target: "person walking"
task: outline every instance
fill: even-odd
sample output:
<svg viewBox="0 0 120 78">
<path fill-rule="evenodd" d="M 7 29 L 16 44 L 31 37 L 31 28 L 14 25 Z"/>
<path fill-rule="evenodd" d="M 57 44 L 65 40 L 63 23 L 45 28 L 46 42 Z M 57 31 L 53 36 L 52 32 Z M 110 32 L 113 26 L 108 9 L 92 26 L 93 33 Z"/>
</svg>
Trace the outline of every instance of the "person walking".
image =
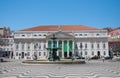
<svg viewBox="0 0 120 78">
<path fill-rule="evenodd" d="M 105 61 L 105 57 L 103 55 L 102 57 L 102 61 L 104 62 Z"/>
</svg>

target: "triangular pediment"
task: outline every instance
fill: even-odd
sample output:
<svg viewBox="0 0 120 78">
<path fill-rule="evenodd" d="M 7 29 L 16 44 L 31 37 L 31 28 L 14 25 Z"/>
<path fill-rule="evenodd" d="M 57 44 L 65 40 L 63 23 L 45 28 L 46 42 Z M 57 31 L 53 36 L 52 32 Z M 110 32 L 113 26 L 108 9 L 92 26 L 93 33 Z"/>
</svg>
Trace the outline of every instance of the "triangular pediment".
<svg viewBox="0 0 120 78">
<path fill-rule="evenodd" d="M 54 34 L 56 38 L 60 38 L 61 39 L 62 38 L 69 39 L 67 38 L 72 39 L 75 37 L 67 33 L 60 31 L 55 33 L 54 33 L 48 36 L 46 37 L 48 38 L 52 38 L 53 36 L 53 34 Z"/>
</svg>

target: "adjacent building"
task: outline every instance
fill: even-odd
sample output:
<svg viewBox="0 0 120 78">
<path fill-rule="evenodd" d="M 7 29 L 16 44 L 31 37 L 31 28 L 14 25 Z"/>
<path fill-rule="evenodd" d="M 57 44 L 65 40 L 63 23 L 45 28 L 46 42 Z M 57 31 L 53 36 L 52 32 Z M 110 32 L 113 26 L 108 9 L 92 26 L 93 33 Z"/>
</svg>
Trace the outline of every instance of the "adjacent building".
<svg viewBox="0 0 120 78">
<path fill-rule="evenodd" d="M 112 29 L 110 29 L 112 30 L 108 32 L 108 35 L 109 39 L 108 37 L 110 51 L 111 52 L 116 55 L 120 55 L 120 27 Z"/>
<path fill-rule="evenodd" d="M 47 59 L 52 51 L 46 49 L 52 47 L 52 43 L 51 38 L 54 33 L 55 35 L 56 39 L 57 37 L 55 44 L 57 47 L 61 48 L 61 49 L 57 51 L 57 55 L 61 57 L 62 58 L 68 58 L 72 56 L 80 56 L 84 57 L 89 56 L 87 57 L 100 56 L 105 56 L 105 57 L 109 56 L 108 38 L 108 35 L 107 30 L 100 29 L 92 27 L 80 25 L 51 25 L 47 26 L 40 26 L 29 28 L 14 32 L 14 38 L 13 51 L 13 55 L 14 59 L 33 59 L 35 54 L 37 54 L 37 58 L 40 59 Z"/>
<path fill-rule="evenodd" d="M 13 35 L 11 30 L 9 29 L 11 28 L 4 27 L 0 27 L 0 57 L 12 57 L 13 51 L 12 52 L 13 47 L 13 43 L 14 43 L 13 39 Z"/>
</svg>

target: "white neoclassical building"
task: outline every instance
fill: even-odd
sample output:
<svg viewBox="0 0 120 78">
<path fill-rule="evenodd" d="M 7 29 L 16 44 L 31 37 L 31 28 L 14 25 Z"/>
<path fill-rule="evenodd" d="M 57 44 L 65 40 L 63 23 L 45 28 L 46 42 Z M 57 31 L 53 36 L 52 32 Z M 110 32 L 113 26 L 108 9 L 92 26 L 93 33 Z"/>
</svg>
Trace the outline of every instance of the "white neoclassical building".
<svg viewBox="0 0 120 78">
<path fill-rule="evenodd" d="M 60 26 L 56 25 L 56 26 L 51 25 L 49 26 L 39 26 L 25 29 L 18 31 L 15 32 L 14 35 L 13 55 L 15 59 L 33 59 L 34 54 L 36 54 L 38 59 L 47 59 L 49 56 L 51 52 L 52 51 L 47 50 L 47 48 L 51 48 L 52 47 L 52 43 L 51 38 L 54 33 L 56 38 L 56 46 L 61 49 L 57 51 L 57 55 L 61 57 L 62 58 L 67 58 L 74 55 L 85 57 L 87 56 L 92 57 L 96 55 L 97 56 L 109 56 L 108 47 L 108 38 L 107 31 L 105 30 L 100 29 L 86 26 L 80 25 L 62 25 Z"/>
</svg>

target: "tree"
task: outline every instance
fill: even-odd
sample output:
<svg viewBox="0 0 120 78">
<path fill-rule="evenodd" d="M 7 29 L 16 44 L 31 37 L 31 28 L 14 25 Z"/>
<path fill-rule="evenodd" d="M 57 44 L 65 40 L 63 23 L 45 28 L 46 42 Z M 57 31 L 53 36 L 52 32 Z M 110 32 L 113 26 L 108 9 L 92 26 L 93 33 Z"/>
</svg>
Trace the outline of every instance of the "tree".
<svg viewBox="0 0 120 78">
<path fill-rule="evenodd" d="M 120 53 L 120 42 L 116 42 L 118 43 L 115 43 L 112 49 L 113 52 L 116 53 Z"/>
</svg>

